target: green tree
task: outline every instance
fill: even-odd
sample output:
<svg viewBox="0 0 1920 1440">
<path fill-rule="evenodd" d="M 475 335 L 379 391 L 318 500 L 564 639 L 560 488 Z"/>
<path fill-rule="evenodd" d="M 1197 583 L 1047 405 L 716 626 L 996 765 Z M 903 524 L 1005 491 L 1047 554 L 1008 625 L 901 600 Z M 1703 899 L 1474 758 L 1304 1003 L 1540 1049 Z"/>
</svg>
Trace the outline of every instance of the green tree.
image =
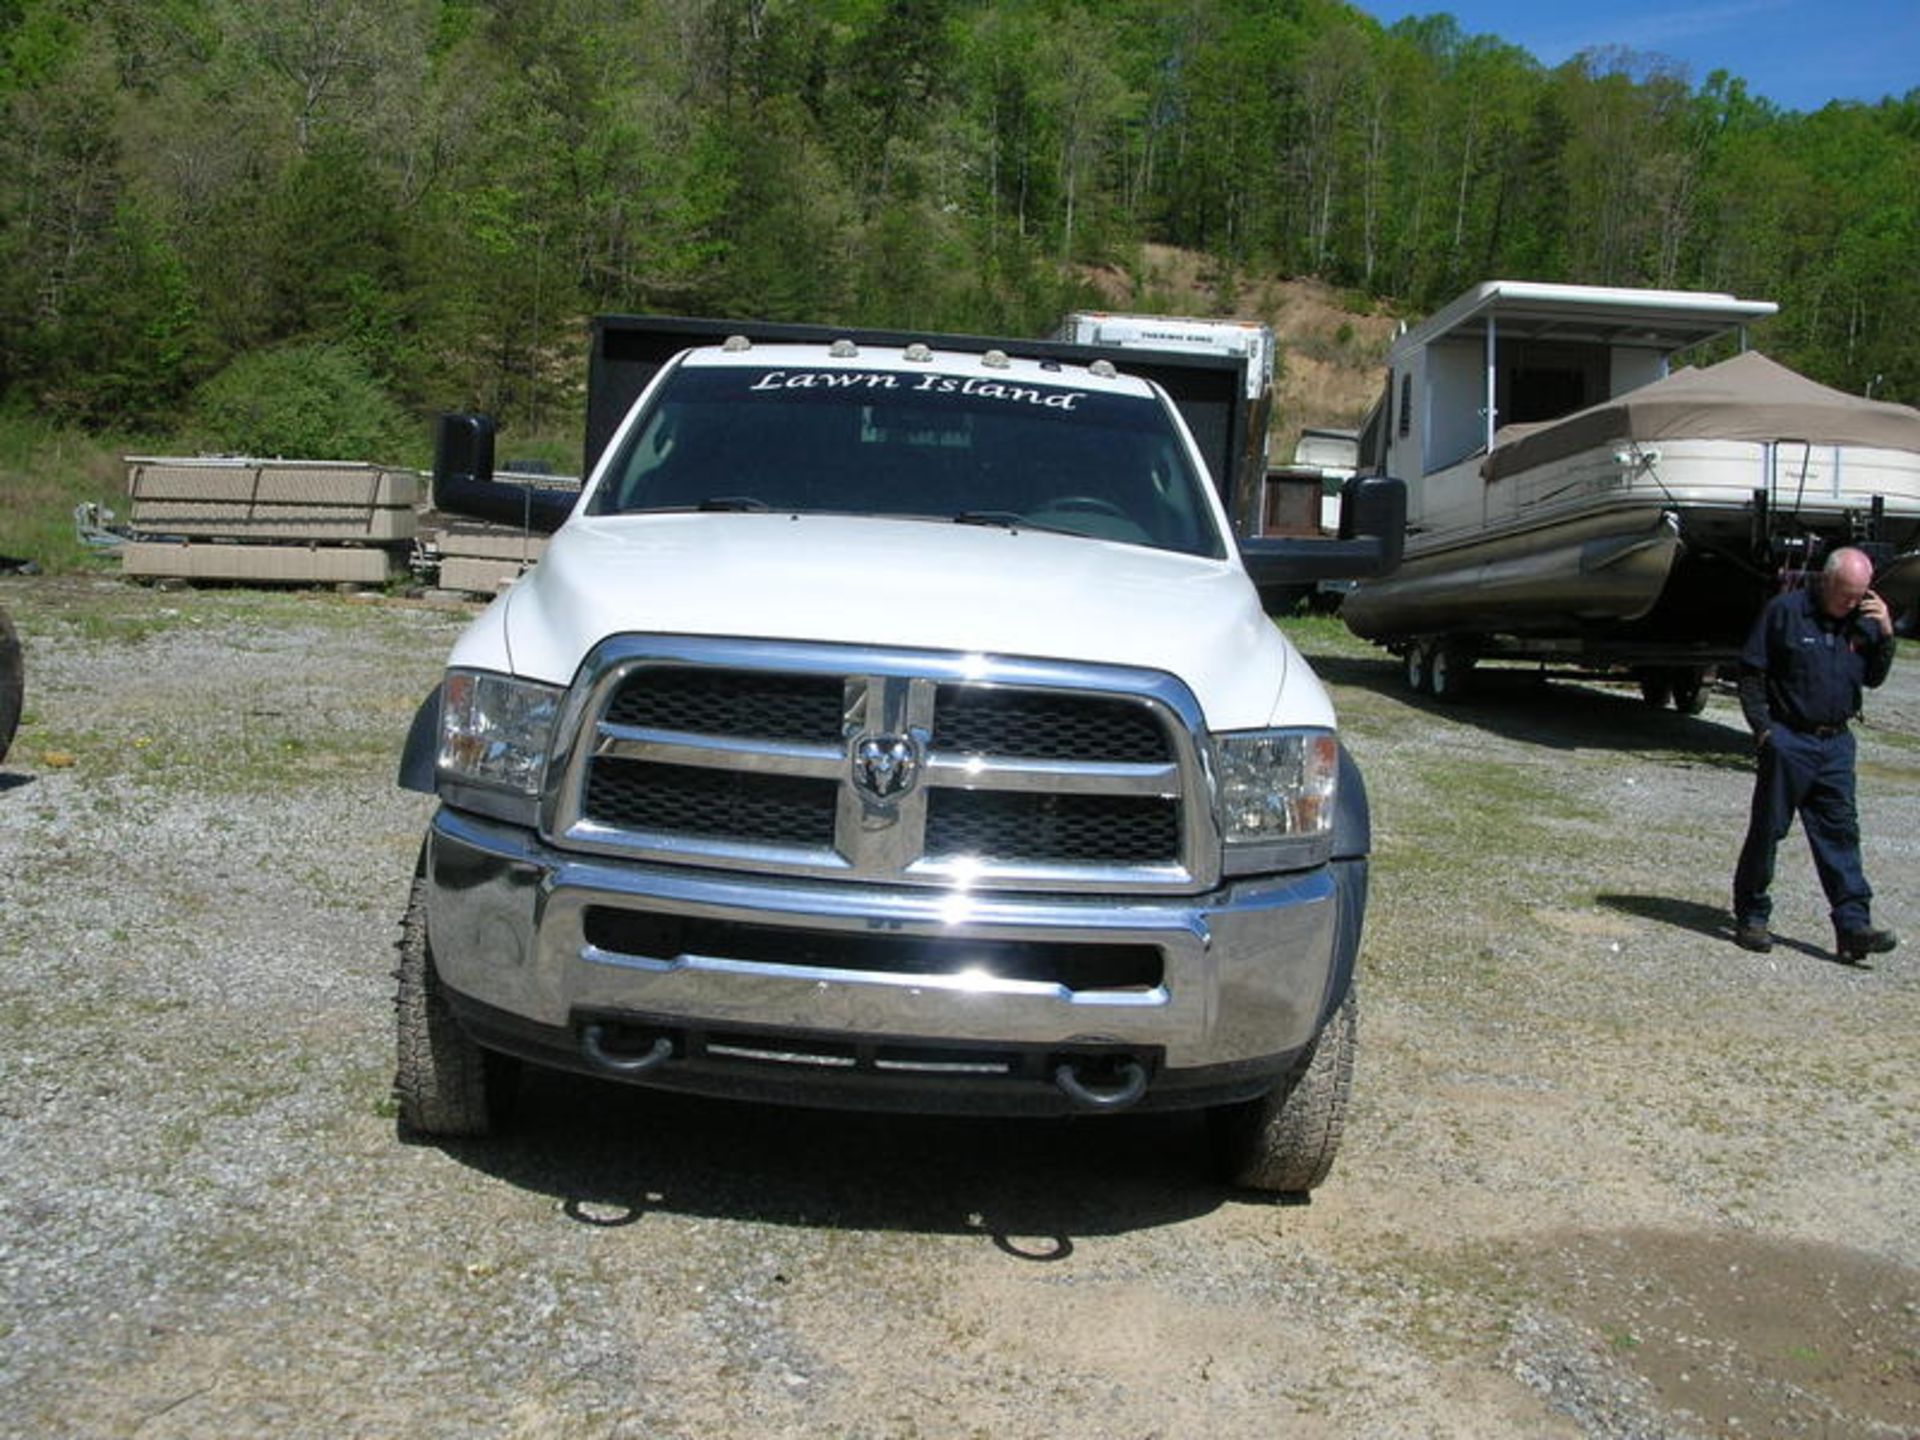
<svg viewBox="0 0 1920 1440">
<path fill-rule="evenodd" d="M 170 418 L 189 391 L 204 359 L 194 297 L 184 265 L 158 225 L 131 200 L 122 202 L 109 228 L 87 252 L 82 266 L 70 275 L 59 313 L 37 326 L 32 338 L 39 406 L 52 415 L 98 425 L 157 427 Z"/>
<path fill-rule="evenodd" d="M 297 0 L 0 0 L 0 392 L 87 423 L 166 423 L 201 378 L 256 351 L 307 341 L 352 352 L 409 407 L 487 406 L 515 423 L 569 423 L 581 403 L 579 356 L 587 318 L 600 309 L 700 311 L 1033 333 L 1079 298 L 1081 265 L 1126 260 L 1151 240 L 1203 249 L 1229 272 L 1260 266 L 1319 277 L 1427 308 L 1490 276 L 1703 287 L 1775 298 L 1784 308 L 1760 341 L 1816 377 L 1893 396 L 1920 393 L 1919 95 L 1802 115 L 1774 110 L 1723 73 L 1693 91 L 1655 57 L 1593 53 L 1550 71 L 1497 36 L 1467 35 L 1445 14 L 1380 25 L 1334 0 Z"/>
</svg>

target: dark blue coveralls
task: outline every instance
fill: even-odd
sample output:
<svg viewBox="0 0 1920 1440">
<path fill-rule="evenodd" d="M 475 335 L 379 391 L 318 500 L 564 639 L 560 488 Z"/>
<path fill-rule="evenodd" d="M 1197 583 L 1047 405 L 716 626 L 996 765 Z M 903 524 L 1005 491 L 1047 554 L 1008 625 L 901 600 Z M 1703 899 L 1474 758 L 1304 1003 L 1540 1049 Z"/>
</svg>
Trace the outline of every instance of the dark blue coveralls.
<svg viewBox="0 0 1920 1440">
<path fill-rule="evenodd" d="M 1862 869 L 1855 797 L 1855 740 L 1848 723 L 1859 712 L 1862 689 L 1876 687 L 1887 677 L 1894 657 L 1894 640 L 1855 612 L 1836 620 L 1820 612 L 1813 591 L 1801 589 L 1774 597 L 1758 617 L 1742 653 L 1741 699 L 1748 723 L 1761 740 L 1748 829 L 1733 879 L 1733 907 L 1737 923 L 1765 926 L 1771 914 L 1770 891 L 1778 843 L 1800 815 L 1836 932 L 1855 933 L 1869 928 L 1871 891 Z"/>
</svg>

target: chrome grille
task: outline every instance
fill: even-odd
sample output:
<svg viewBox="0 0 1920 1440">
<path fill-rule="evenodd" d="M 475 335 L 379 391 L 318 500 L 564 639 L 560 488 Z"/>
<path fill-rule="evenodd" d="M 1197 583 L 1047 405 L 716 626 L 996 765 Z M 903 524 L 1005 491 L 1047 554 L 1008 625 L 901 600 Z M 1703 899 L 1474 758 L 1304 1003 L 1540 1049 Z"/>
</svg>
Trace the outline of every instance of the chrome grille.
<svg viewBox="0 0 1920 1440">
<path fill-rule="evenodd" d="M 941 685 L 937 693 L 933 745 L 936 750 L 1042 758 L 1141 763 L 1168 762 L 1172 757 L 1167 735 L 1154 716 L 1139 704 L 1090 696 L 1064 696 Z"/>
<path fill-rule="evenodd" d="M 839 744 L 842 730 L 843 685 L 834 677 L 719 671 L 663 666 L 636 673 L 618 688 L 605 714 L 610 724 L 802 743 Z"/>
<path fill-rule="evenodd" d="M 930 856 L 947 860 L 969 855 L 994 855 L 1034 862 L 1153 864 L 1174 857 L 1178 848 L 1178 819 L 1176 802 L 1158 797 L 1067 796 L 947 790 L 936 792 L 929 800 L 925 849 Z"/>
<path fill-rule="evenodd" d="M 590 770 L 585 811 L 592 819 L 625 829 L 717 838 L 751 836 L 769 843 L 824 846 L 832 844 L 837 787 L 829 781 L 661 765 L 609 757 L 596 762 Z"/>
<path fill-rule="evenodd" d="M 623 637 L 603 644 L 584 666 L 561 726 L 569 744 L 551 767 L 542 825 L 554 843 L 576 849 L 747 871 L 979 888 L 1192 890 L 1218 880 L 1218 845 L 1201 757 L 1199 712 L 1185 688 L 1160 672 L 832 646 Z M 897 793 L 859 782 L 859 742 L 877 738 L 911 754 L 912 780 Z"/>
</svg>

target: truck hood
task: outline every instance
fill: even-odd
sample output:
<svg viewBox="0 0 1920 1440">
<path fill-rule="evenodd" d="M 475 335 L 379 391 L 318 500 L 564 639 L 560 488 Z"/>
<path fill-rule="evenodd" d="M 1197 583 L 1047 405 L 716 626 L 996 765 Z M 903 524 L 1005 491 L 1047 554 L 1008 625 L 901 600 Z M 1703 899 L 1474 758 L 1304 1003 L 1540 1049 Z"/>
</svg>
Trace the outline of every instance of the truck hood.
<svg viewBox="0 0 1920 1440">
<path fill-rule="evenodd" d="M 1192 688 L 1214 730 L 1274 724 L 1333 724 L 1331 706 L 1317 680 L 1267 618 L 1239 563 L 1077 537 L 924 521 L 776 514 L 681 514 L 573 519 L 553 536 L 543 558 L 461 642 L 452 661 L 566 684 L 596 642 L 620 632 L 831 642 L 1128 665 L 1174 674 Z"/>
</svg>

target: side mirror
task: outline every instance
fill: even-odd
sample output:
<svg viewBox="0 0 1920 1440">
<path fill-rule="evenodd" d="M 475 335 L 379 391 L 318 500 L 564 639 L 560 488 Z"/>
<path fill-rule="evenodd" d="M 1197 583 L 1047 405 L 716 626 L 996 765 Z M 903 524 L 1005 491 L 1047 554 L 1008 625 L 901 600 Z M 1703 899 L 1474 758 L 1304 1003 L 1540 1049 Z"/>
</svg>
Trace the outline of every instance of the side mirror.
<svg viewBox="0 0 1920 1440">
<path fill-rule="evenodd" d="M 1341 519 L 1338 538 L 1323 539 L 1305 538 L 1246 539 L 1240 545 L 1243 561 L 1253 581 L 1263 592 L 1329 580 L 1373 578 L 1389 574 L 1400 565 L 1405 540 L 1406 490 L 1404 481 L 1386 476 L 1355 476 L 1344 483 L 1341 496 Z"/>
<path fill-rule="evenodd" d="M 1341 517 L 1339 535 L 1342 540 L 1373 539 L 1381 543 L 1380 569 L 1372 573 L 1383 575 L 1397 569 L 1403 554 L 1406 524 L 1407 494 L 1404 481 L 1383 475 L 1350 477 L 1343 485 L 1341 495 Z"/>
<path fill-rule="evenodd" d="M 577 497 L 573 493 L 532 485 L 496 481 L 494 477 L 495 424 L 490 415 L 451 413 L 442 415 L 437 426 L 433 475 L 433 505 L 448 514 L 520 527 L 530 532 L 546 534 L 558 529 L 571 512 Z"/>
</svg>

